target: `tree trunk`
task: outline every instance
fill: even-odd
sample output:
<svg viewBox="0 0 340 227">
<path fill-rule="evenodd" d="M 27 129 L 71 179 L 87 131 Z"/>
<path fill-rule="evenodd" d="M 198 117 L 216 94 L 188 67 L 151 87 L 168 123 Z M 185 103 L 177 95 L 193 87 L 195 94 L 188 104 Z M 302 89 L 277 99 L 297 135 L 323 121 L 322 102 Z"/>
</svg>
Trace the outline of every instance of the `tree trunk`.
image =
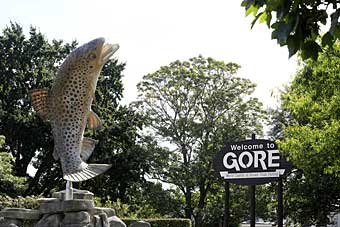
<svg viewBox="0 0 340 227">
<path fill-rule="evenodd" d="M 192 209 L 191 198 L 191 190 L 188 186 L 186 189 L 185 196 L 186 207 L 185 208 L 185 217 L 191 219 L 193 213 Z"/>
<path fill-rule="evenodd" d="M 205 187 L 205 182 L 201 182 L 200 189 L 200 196 L 198 206 L 198 210 L 196 214 L 194 215 L 196 227 L 201 227 L 202 225 L 203 218 L 202 211 L 206 204 L 206 197 L 208 192 L 210 188 L 210 183 L 209 180 L 207 184 Z"/>
</svg>

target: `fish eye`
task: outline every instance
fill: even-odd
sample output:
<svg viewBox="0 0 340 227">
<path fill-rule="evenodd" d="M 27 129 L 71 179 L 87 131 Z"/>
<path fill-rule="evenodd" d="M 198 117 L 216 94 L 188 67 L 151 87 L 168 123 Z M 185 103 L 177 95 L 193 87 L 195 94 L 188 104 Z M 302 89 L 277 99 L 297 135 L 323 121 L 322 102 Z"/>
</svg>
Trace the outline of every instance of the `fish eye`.
<svg viewBox="0 0 340 227">
<path fill-rule="evenodd" d="M 94 53 L 90 53 L 89 56 L 90 61 L 91 60 L 95 60 L 96 58 L 96 54 Z"/>
</svg>

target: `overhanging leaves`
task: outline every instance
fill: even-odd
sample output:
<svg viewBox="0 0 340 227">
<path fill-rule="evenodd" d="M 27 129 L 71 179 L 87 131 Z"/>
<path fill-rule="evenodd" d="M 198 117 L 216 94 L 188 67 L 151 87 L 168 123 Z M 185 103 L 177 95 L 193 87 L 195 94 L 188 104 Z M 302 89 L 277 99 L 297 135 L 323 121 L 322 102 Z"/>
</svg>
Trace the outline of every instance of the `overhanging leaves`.
<svg viewBox="0 0 340 227">
<path fill-rule="evenodd" d="M 303 1 L 265 0 L 261 1 L 255 0 L 242 1 L 242 6 L 245 7 L 246 15 L 253 14 L 254 19 L 251 23 L 251 29 L 256 22 L 262 23 L 262 22 L 266 21 L 268 27 L 273 29 L 272 34 L 272 39 L 276 39 L 279 45 L 282 46 L 287 45 L 289 52 L 289 57 L 293 56 L 297 51 L 301 51 L 304 58 L 311 58 L 315 60 L 317 59 L 319 53 L 323 51 L 323 49 L 318 47 L 315 43 L 311 44 L 310 41 L 314 41 L 321 37 L 324 37 L 319 46 L 331 48 L 334 43 L 340 36 L 339 28 L 340 6 L 339 1 L 328 0 L 316 1 Z M 329 30 L 325 34 L 321 33 L 321 25 L 326 25 L 328 18 L 330 22 Z M 277 17 L 272 22 L 272 12 Z"/>
</svg>

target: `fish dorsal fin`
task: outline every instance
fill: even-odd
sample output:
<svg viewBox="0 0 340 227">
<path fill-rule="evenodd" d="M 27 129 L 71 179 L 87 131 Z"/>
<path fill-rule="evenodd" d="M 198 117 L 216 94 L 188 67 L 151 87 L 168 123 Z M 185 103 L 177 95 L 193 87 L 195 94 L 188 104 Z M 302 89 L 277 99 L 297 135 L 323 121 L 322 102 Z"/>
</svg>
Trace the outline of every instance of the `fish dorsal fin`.
<svg viewBox="0 0 340 227">
<path fill-rule="evenodd" d="M 47 89 L 34 89 L 36 90 L 32 90 L 30 94 L 31 95 L 32 105 L 34 109 L 43 120 L 48 120 L 49 113 L 49 109 L 48 100 L 49 90 Z"/>
<path fill-rule="evenodd" d="M 95 140 L 90 138 L 84 137 L 82 143 L 81 154 L 80 152 L 81 159 L 86 162 L 91 155 L 94 150 L 96 142 Z"/>
<path fill-rule="evenodd" d="M 90 109 L 88 116 L 88 124 L 89 128 L 96 130 L 100 130 L 102 127 L 102 122 L 96 113 L 95 113 L 91 110 Z"/>
</svg>

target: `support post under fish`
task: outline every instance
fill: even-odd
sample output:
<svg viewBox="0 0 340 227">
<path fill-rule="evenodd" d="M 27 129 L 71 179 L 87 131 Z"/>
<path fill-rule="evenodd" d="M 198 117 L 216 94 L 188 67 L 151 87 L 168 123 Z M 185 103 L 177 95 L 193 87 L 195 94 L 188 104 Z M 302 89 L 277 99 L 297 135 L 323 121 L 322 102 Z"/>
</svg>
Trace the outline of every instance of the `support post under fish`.
<svg viewBox="0 0 340 227">
<path fill-rule="evenodd" d="M 65 200 L 73 200 L 73 192 L 72 183 L 71 181 L 67 181 L 66 185 L 65 196 Z"/>
</svg>

